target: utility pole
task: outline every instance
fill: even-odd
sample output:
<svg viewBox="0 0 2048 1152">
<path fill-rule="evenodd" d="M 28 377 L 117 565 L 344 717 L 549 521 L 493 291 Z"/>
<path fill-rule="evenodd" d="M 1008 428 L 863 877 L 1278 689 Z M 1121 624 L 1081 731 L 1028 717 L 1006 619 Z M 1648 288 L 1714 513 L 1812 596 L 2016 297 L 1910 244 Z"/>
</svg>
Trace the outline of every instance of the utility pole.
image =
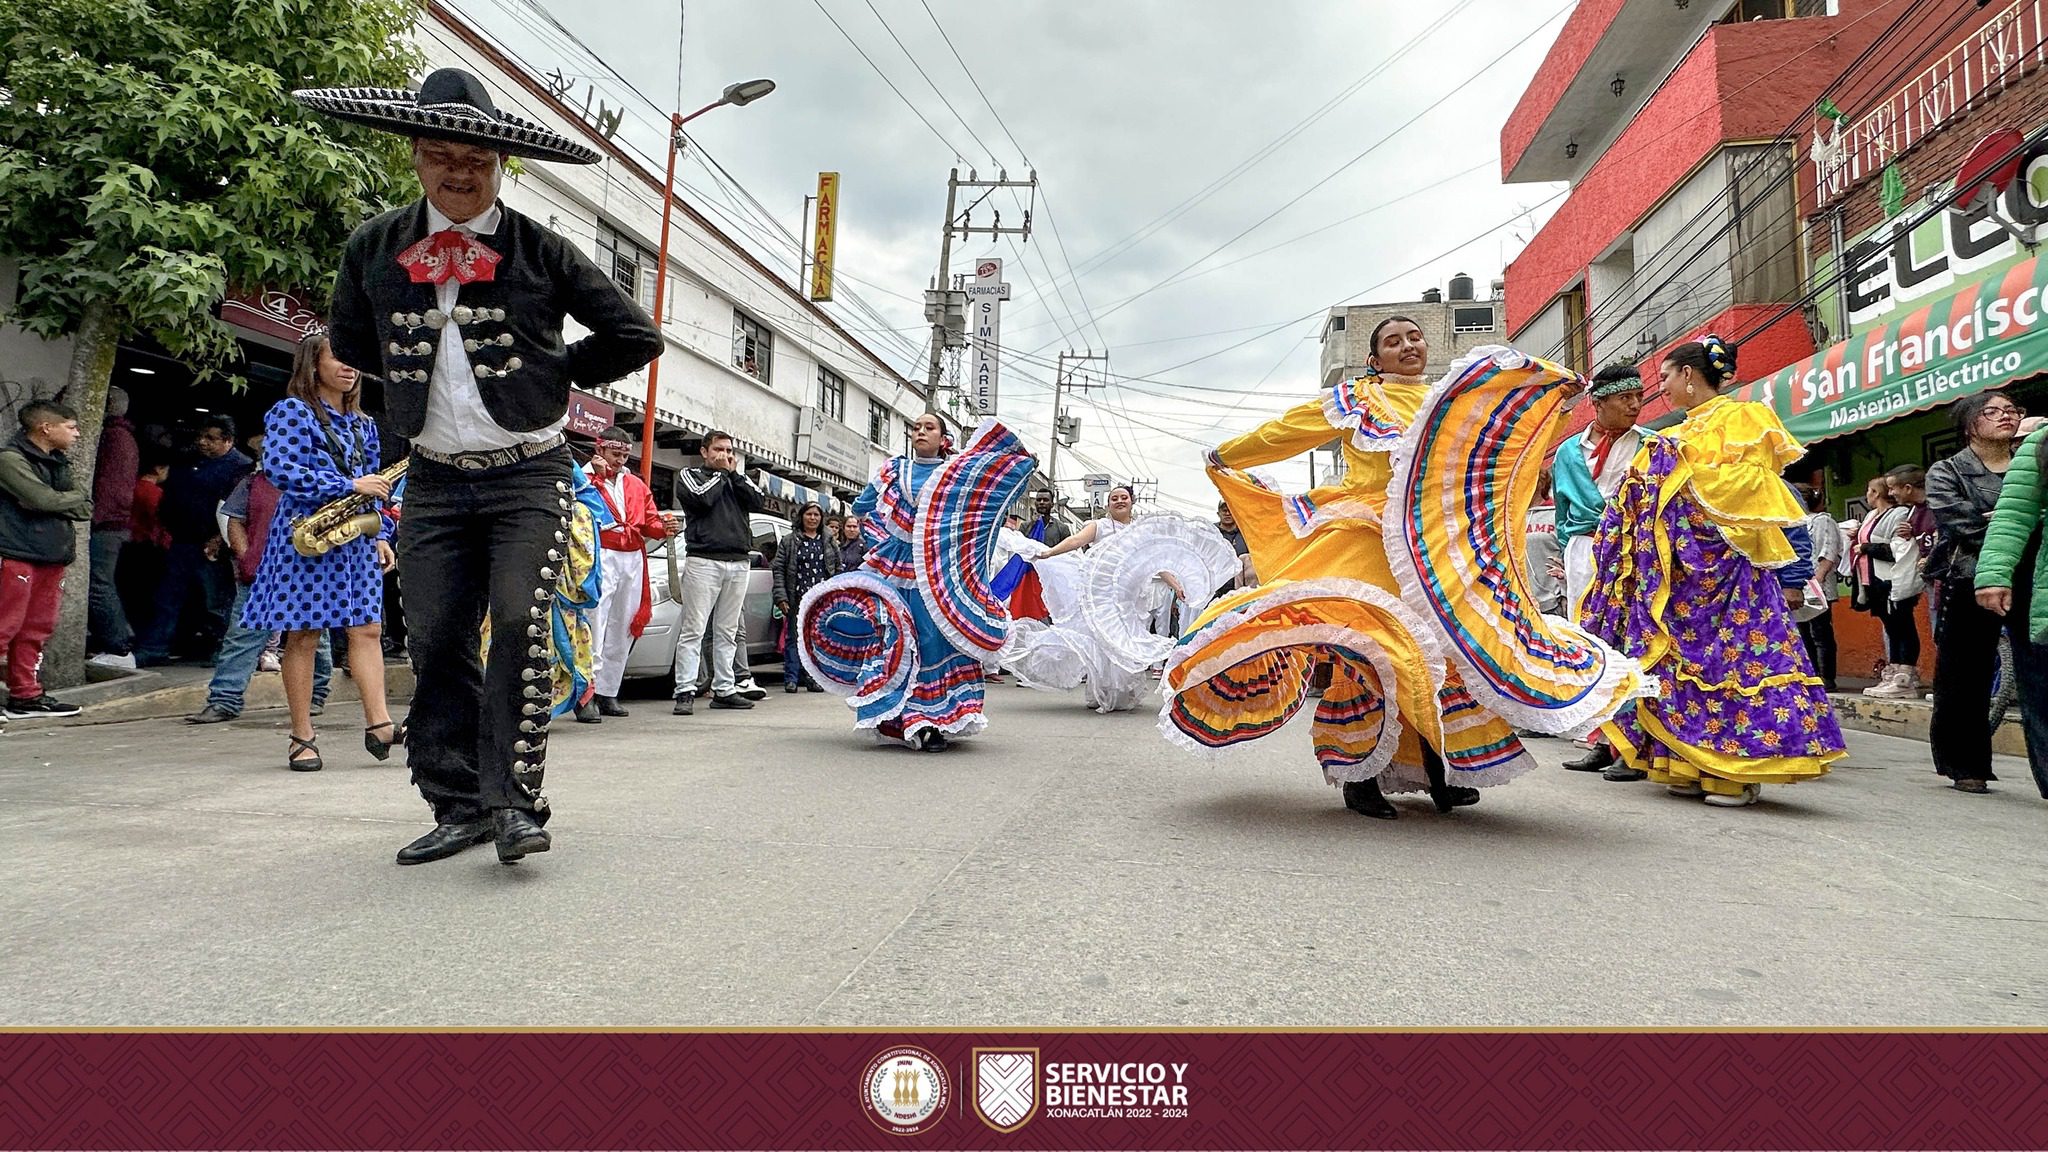
<svg viewBox="0 0 2048 1152">
<path fill-rule="evenodd" d="M 995 180 L 980 180 L 973 169 L 965 180 L 961 180 L 957 168 L 950 170 L 938 274 L 926 294 L 926 314 L 933 327 L 927 383 L 935 403 L 941 380 L 944 349 L 966 345 L 967 309 L 966 294 L 956 287 L 950 267 L 952 241 L 957 237 L 963 240 L 978 235 L 994 237 L 1012 234 L 1028 240 L 1030 234 L 1032 209 L 1027 206 L 1021 227 L 1003 227 L 999 210 L 994 212 L 992 225 L 975 225 L 972 220 L 973 210 L 999 188 L 1030 188 L 1035 206 L 1036 170 L 1024 181 L 1011 181 L 1003 170 Z M 957 206 L 960 189 L 977 189 L 985 191 L 963 210 Z"/>
<path fill-rule="evenodd" d="M 798 270 L 795 286 L 798 291 L 803 291 L 805 278 L 809 268 L 810 254 L 812 249 L 811 236 L 813 196 L 806 194 L 803 198 L 803 208 L 800 218 L 800 235 L 802 242 L 799 249 Z"/>
<path fill-rule="evenodd" d="M 1062 399 L 1065 392 L 1071 389 L 1083 390 L 1103 386 L 1100 381 L 1090 381 L 1084 376 L 1077 380 L 1068 368 L 1069 363 L 1099 362 L 1106 366 L 1109 357 L 1107 353 L 1093 353 L 1092 349 L 1079 354 L 1068 351 L 1060 353 L 1057 361 L 1055 378 L 1053 432 L 1046 473 L 1048 482 L 1057 494 L 1056 468 L 1059 448 L 1062 444 L 1071 447 L 1079 440 L 1079 418 L 1066 415 L 1063 409 Z"/>
</svg>

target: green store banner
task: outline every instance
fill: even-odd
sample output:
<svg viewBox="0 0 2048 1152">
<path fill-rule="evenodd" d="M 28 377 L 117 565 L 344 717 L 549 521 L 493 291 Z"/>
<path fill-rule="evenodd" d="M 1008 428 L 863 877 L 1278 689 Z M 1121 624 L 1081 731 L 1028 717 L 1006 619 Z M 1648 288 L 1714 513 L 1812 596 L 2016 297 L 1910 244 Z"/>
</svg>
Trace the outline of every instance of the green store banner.
<svg viewBox="0 0 2048 1152">
<path fill-rule="evenodd" d="M 1847 434 L 2048 371 L 2048 263 L 2032 258 L 1996 271 L 1885 324 L 1830 347 L 1767 378 L 1742 386 L 1737 397 L 1771 404 L 1793 436 L 1806 445 Z"/>
</svg>

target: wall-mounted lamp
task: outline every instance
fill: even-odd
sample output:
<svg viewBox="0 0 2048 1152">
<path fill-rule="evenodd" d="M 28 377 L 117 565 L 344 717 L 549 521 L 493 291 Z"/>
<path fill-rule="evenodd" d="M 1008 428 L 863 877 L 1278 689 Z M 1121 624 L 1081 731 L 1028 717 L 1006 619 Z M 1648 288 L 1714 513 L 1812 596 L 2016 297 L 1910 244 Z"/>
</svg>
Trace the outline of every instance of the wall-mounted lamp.
<svg viewBox="0 0 2048 1152">
<path fill-rule="evenodd" d="M 1676 8 L 1681 11 L 1689 9 L 1690 0 L 1675 0 Z"/>
<path fill-rule="evenodd" d="M 1621 97 L 1625 89 L 1625 82 L 1623 77 L 1618 73 L 1609 86 L 1611 91 L 1618 100 Z"/>
<path fill-rule="evenodd" d="M 1564 149 L 1567 159 L 1575 159 L 1579 151 L 1575 138 L 1568 139 L 1567 144 Z"/>
</svg>

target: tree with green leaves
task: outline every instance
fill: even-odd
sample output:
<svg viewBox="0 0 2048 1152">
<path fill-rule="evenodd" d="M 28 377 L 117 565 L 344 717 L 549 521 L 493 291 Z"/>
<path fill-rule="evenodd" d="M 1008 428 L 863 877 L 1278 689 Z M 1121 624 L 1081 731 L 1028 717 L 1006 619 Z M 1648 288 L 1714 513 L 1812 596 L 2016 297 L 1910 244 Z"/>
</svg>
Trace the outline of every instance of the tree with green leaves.
<svg viewBox="0 0 2048 1152">
<path fill-rule="evenodd" d="M 418 12 L 412 0 L 0 0 L 0 255 L 19 264 L 17 304 L 4 319 L 43 336 L 75 341 L 64 390 L 85 431 L 74 450 L 75 470 L 88 490 L 116 348 L 123 340 L 145 335 L 205 375 L 226 370 L 235 357 L 235 339 L 216 314 L 226 294 L 275 289 L 325 301 L 344 241 L 356 224 L 407 195 L 410 169 L 402 140 L 314 115 L 288 98 L 293 88 L 334 85 L 407 87 L 419 61 L 409 37 Z M 66 582 L 64 615 L 46 656 L 45 680 L 59 687 L 82 679 L 86 584 L 81 573 Z"/>
</svg>

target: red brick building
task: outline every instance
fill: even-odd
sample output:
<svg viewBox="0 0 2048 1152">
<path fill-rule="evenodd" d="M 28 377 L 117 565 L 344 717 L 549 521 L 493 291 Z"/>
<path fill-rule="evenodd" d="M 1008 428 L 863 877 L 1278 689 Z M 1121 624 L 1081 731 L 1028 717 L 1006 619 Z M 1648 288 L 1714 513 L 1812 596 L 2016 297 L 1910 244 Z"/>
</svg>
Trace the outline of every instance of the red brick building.
<svg viewBox="0 0 2048 1152">
<path fill-rule="evenodd" d="M 1654 382 L 1664 349 L 1712 330 L 1737 343 L 1745 396 L 1770 402 L 1812 452 L 1790 475 L 1822 485 L 1836 514 L 1859 512 L 1864 482 L 1892 465 L 1928 463 L 1956 449 L 1944 406 L 1967 393 L 2006 386 L 2037 411 L 2048 398 L 2029 378 L 2048 370 L 2048 322 L 2035 274 L 2031 228 L 2048 220 L 2048 144 L 2024 148 L 2017 177 L 1992 206 L 1946 211 L 1959 161 L 1993 131 L 2032 141 L 2048 123 L 2048 5 L 2039 0 L 1918 0 L 1582 0 L 1501 133 L 1502 167 L 1508 182 L 1570 181 L 1570 196 L 1506 271 L 1505 321 L 1512 344 L 1589 369 L 1615 361 L 1638 363 L 1652 384 L 1644 419 L 1653 425 L 1676 419 Z M 1880 644 L 1872 618 L 1838 610 L 1844 678 L 1861 674 Z"/>
</svg>

